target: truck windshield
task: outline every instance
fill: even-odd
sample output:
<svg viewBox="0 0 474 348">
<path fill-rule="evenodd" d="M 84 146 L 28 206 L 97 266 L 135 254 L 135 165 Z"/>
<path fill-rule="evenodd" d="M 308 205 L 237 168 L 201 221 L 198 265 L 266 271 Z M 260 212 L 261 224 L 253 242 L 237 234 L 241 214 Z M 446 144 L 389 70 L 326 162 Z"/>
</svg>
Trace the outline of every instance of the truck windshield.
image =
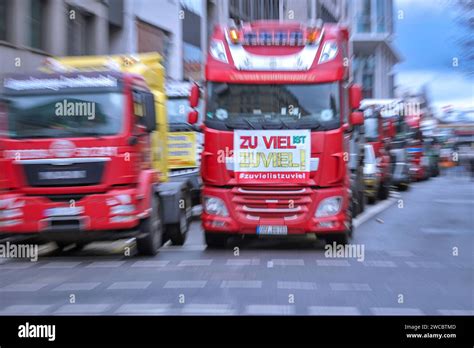
<svg viewBox="0 0 474 348">
<path fill-rule="evenodd" d="M 30 95 L 12 96 L 6 98 L 6 104 L 7 126 L 6 135 L 11 138 L 44 138 L 97 136 L 118 134 L 122 130 L 124 107 L 124 95 L 120 93 L 110 92 L 106 93 L 93 93 Z"/>
<path fill-rule="evenodd" d="M 212 128 L 223 129 L 300 129 L 323 130 L 334 129 L 340 127 L 339 83 L 332 83 L 311 85 L 307 84 L 276 84 L 266 85 L 213 83 L 208 83 L 207 96 L 206 125 Z"/>
<path fill-rule="evenodd" d="M 365 118 L 364 124 L 365 136 L 368 141 L 374 141 L 378 138 L 379 134 L 379 126 L 378 119 L 375 117 L 368 117 L 370 118 Z"/>
<path fill-rule="evenodd" d="M 189 99 L 185 98 L 175 98 L 167 100 L 167 105 L 168 119 L 169 123 L 187 123 L 187 116 L 190 110 Z"/>
</svg>

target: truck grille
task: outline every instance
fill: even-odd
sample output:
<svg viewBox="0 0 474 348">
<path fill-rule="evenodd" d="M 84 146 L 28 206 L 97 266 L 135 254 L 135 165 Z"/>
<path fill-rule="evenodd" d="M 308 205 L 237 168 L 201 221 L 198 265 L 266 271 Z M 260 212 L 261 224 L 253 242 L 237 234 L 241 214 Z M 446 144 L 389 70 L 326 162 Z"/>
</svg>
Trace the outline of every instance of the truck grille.
<svg viewBox="0 0 474 348">
<path fill-rule="evenodd" d="M 311 202 L 310 189 L 306 188 L 280 188 L 276 189 L 248 188 L 240 187 L 233 189 L 233 196 L 232 200 L 238 213 L 245 215 L 248 219 L 275 218 L 282 218 L 286 220 L 294 220 L 308 213 Z"/>
<path fill-rule="evenodd" d="M 57 165 L 45 163 L 26 163 L 22 164 L 27 182 L 29 186 L 36 187 L 72 186 L 81 186 L 98 184 L 101 182 L 105 166 L 105 162 L 88 162 L 84 163 L 75 163 L 64 165 Z"/>
</svg>

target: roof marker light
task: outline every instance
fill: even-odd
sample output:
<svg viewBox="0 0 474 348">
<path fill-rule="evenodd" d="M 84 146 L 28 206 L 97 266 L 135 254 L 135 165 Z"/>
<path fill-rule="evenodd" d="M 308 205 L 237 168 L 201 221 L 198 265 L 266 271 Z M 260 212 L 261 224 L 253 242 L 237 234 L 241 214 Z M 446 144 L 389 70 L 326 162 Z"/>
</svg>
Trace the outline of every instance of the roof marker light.
<svg viewBox="0 0 474 348">
<path fill-rule="evenodd" d="M 239 35 L 238 31 L 234 28 L 233 28 L 229 30 L 229 35 L 230 39 L 233 44 L 238 44 L 239 42 Z"/>
<path fill-rule="evenodd" d="M 319 38 L 322 32 L 316 29 L 312 28 L 307 31 L 307 37 L 306 37 L 308 45 L 309 44 L 314 44 Z"/>
</svg>

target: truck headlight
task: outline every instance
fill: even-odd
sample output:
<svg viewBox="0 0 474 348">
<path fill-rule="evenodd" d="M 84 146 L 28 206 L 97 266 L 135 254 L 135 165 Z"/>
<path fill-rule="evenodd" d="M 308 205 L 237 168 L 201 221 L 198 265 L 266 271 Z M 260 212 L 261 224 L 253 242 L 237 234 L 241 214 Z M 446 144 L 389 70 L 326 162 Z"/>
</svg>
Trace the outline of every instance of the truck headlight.
<svg viewBox="0 0 474 348">
<path fill-rule="evenodd" d="M 340 211 L 342 203 L 342 197 L 338 196 L 334 197 L 331 197 L 323 199 L 320 203 L 317 209 L 316 213 L 316 217 L 326 217 L 336 215 Z"/>
<path fill-rule="evenodd" d="M 23 215 L 23 213 L 21 209 L 15 208 L 13 209 L 8 209 L 1 211 L 0 212 L 0 219 L 11 219 L 19 217 Z"/>
<path fill-rule="evenodd" d="M 216 215 L 225 217 L 228 216 L 228 211 L 224 202 L 222 199 L 215 197 L 204 197 L 204 208 L 205 212 L 212 215 Z"/>
<path fill-rule="evenodd" d="M 225 49 L 224 43 L 220 40 L 213 39 L 210 44 L 209 50 L 211 55 L 216 59 L 222 62 L 227 63 L 228 63 L 228 61 Z"/>
<path fill-rule="evenodd" d="M 135 210 L 135 205 L 129 204 L 125 204 L 127 205 L 119 205 L 111 207 L 110 212 L 112 215 L 123 214 L 130 214 L 134 212 Z"/>
</svg>

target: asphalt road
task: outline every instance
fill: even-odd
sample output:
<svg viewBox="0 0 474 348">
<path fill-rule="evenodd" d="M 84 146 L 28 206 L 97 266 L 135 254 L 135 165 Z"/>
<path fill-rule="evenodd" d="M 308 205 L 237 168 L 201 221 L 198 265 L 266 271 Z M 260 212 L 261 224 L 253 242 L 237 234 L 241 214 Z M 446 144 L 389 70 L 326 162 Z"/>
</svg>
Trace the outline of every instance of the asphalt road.
<svg viewBox="0 0 474 348">
<path fill-rule="evenodd" d="M 409 191 L 396 194 L 389 200 L 369 208 L 367 213 L 359 218 L 352 243 L 364 249 L 364 257 L 326 258 L 323 243 L 316 241 L 304 241 L 256 240 L 240 242 L 237 256 L 234 249 L 220 250 L 206 250 L 199 222 L 194 222 L 184 247 L 164 246 L 157 257 L 122 256 L 125 245 L 134 248 L 133 240 L 111 243 L 96 243 L 79 252 L 69 252 L 55 257 L 47 246 L 38 261 L 0 259 L 0 315 L 73 314 L 101 315 L 220 314 L 305 314 L 370 315 L 474 314 L 474 238 L 474 181 L 451 170 L 447 175 L 414 184 Z"/>
</svg>

